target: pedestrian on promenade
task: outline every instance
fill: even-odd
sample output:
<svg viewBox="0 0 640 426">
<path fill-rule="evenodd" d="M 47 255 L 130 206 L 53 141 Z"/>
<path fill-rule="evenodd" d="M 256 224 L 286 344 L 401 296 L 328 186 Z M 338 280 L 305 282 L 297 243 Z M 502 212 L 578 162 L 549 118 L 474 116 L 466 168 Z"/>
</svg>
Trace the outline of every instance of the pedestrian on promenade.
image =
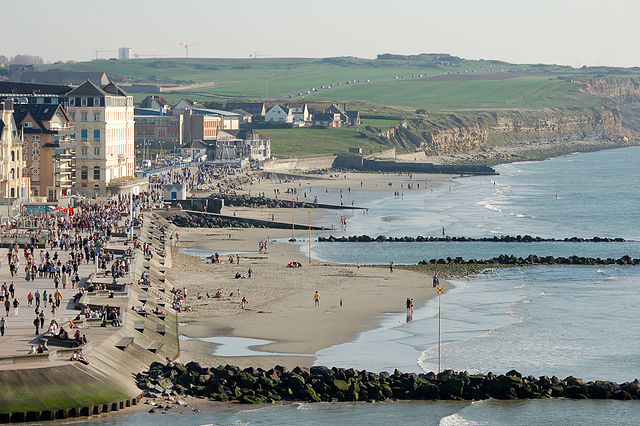
<svg viewBox="0 0 640 426">
<path fill-rule="evenodd" d="M 40 320 L 37 315 L 33 321 L 33 325 L 35 326 L 35 335 L 39 335 L 40 324 Z"/>
<path fill-rule="evenodd" d="M 41 297 L 39 290 L 36 290 L 35 294 L 34 294 L 36 306 L 36 308 L 39 308 L 40 306 L 40 295 Z"/>
<path fill-rule="evenodd" d="M 60 307 L 61 299 L 62 301 L 62 294 L 58 291 L 60 290 L 56 290 L 56 291 L 54 294 L 55 303 L 56 307 Z"/>
<path fill-rule="evenodd" d="M 319 307 L 320 301 L 320 296 L 317 290 L 314 295 L 314 305 L 315 307 Z"/>
<path fill-rule="evenodd" d="M 0 317 L 0 335 L 3 336 L 4 336 L 5 332 L 6 327 L 7 329 L 7 323 L 3 316 L 1 319 Z"/>
<path fill-rule="evenodd" d="M 16 297 L 15 299 L 14 297 L 13 304 L 14 312 L 14 316 L 18 317 L 18 312 L 19 302 Z"/>
<path fill-rule="evenodd" d="M 248 269 L 248 278 L 251 279 L 252 275 L 252 270 L 250 266 Z"/>
<path fill-rule="evenodd" d="M 5 304 L 6 315 L 8 318 L 9 314 L 11 305 L 11 301 L 10 301 L 9 297 L 6 297 L 4 304 Z"/>
<path fill-rule="evenodd" d="M 33 301 L 34 297 L 32 293 L 33 292 L 29 292 L 27 296 L 28 304 L 29 308 L 30 307 L 33 305 Z"/>
</svg>

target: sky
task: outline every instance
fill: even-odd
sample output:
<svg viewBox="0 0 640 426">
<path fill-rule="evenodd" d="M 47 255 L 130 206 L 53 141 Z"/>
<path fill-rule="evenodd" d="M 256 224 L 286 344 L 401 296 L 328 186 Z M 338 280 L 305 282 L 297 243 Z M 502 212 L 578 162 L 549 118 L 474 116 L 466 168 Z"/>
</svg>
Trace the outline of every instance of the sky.
<svg viewBox="0 0 640 426">
<path fill-rule="evenodd" d="M 93 59 L 98 49 L 100 58 L 116 57 L 118 47 L 129 47 L 142 56 L 183 57 L 186 51 L 178 43 L 192 43 L 190 57 L 248 57 L 256 52 L 264 57 L 317 57 L 350 56 L 373 58 L 380 53 L 412 54 L 427 53 L 446 53 L 470 59 L 497 59 L 515 63 L 551 63 L 575 66 L 589 65 L 640 66 L 637 19 L 640 14 L 640 2 L 633 0 L 392 0 L 234 0 L 112 0 L 101 2 L 93 0 L 29 0 L 28 8 L 38 12 L 29 14 L 23 2 L 3 2 L 3 33 L 12 37 L 0 37 L 0 55 L 27 54 L 41 56 L 47 61 Z"/>
</svg>

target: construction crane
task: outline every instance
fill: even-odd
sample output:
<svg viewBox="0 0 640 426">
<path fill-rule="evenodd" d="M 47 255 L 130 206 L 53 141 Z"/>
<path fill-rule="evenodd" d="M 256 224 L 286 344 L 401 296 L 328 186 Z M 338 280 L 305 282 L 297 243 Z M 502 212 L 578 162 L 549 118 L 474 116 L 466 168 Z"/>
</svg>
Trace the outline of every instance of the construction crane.
<svg viewBox="0 0 640 426">
<path fill-rule="evenodd" d="M 203 43 L 186 43 L 182 42 L 184 43 L 178 43 L 178 45 L 183 46 L 185 49 L 185 57 L 188 58 L 189 56 L 189 47 L 191 46 L 200 45 Z"/>
<path fill-rule="evenodd" d="M 251 58 L 255 59 L 259 57 L 269 57 L 274 55 L 264 54 L 258 54 L 257 50 L 256 52 L 255 50 L 253 54 L 249 54 L 249 58 Z"/>
<path fill-rule="evenodd" d="M 95 51 L 94 49 L 95 56 L 95 60 L 98 60 L 98 57 L 100 53 L 114 53 L 118 51 L 114 50 L 104 50 L 96 49 Z"/>
<path fill-rule="evenodd" d="M 133 55 L 135 59 L 144 58 L 146 57 L 151 58 L 166 56 L 167 55 L 149 54 L 144 54 L 134 53 L 134 55 Z"/>
</svg>

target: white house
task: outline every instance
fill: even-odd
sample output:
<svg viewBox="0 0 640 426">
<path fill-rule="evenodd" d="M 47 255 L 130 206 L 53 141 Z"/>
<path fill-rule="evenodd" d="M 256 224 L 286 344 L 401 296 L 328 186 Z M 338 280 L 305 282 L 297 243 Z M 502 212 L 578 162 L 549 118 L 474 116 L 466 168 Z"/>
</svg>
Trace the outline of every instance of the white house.
<svg viewBox="0 0 640 426">
<path fill-rule="evenodd" d="M 288 108 L 280 106 L 281 105 L 276 104 L 268 110 L 265 116 L 265 122 L 284 123 L 290 123 L 294 120 L 289 118 L 289 112 Z"/>
<path fill-rule="evenodd" d="M 311 121 L 311 115 L 308 108 L 307 103 L 292 103 L 285 106 L 288 110 L 289 116 L 292 116 L 292 123 L 305 123 Z"/>
</svg>

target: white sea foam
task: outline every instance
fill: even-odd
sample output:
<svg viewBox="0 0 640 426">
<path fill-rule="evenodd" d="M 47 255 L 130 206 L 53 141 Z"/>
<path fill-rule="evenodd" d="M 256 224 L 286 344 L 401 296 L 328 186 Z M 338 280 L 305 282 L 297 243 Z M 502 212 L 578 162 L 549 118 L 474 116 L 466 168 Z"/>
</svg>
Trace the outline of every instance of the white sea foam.
<svg viewBox="0 0 640 426">
<path fill-rule="evenodd" d="M 487 424 L 485 423 L 481 423 L 474 421 L 466 419 L 458 413 L 453 414 L 445 417 L 440 420 L 439 425 L 442 426 L 450 426 L 471 425 L 476 425 Z"/>
</svg>

